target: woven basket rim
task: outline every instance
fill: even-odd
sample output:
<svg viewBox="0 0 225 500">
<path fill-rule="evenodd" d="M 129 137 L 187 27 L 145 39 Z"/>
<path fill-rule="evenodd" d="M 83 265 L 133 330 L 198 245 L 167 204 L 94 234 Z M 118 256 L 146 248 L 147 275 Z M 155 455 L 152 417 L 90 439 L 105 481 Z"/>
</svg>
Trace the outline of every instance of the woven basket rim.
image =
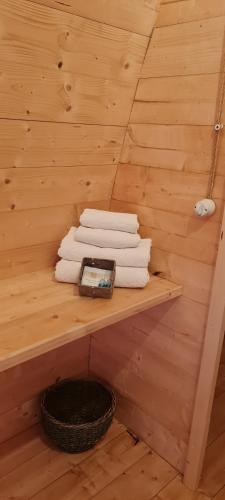
<svg viewBox="0 0 225 500">
<path fill-rule="evenodd" d="M 100 424 L 110 417 L 109 416 L 114 414 L 116 407 L 116 396 L 114 391 L 111 387 L 104 383 L 96 379 L 82 378 L 76 379 L 78 378 L 66 378 L 50 386 L 42 393 L 41 402 L 41 409 L 43 413 L 47 416 L 47 418 L 51 420 L 59 426 L 63 428 L 74 428 L 79 429 L 92 428 Z M 107 390 L 110 393 L 112 400 L 111 406 L 107 412 L 102 416 L 92 422 L 88 422 L 80 424 L 73 424 L 62 422 L 50 414 L 47 410 L 45 406 L 45 400 L 48 393 L 53 389 L 63 385 L 68 382 L 80 382 L 93 382 L 97 383 Z"/>
</svg>

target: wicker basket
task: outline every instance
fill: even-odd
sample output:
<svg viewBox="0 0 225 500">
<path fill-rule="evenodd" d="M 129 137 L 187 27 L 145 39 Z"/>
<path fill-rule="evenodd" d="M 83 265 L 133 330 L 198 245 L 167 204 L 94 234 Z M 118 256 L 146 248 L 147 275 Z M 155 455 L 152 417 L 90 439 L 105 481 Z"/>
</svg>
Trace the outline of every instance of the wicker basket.
<svg viewBox="0 0 225 500">
<path fill-rule="evenodd" d="M 97 381 L 80 379 L 66 379 L 50 387 L 43 393 L 41 403 L 42 424 L 45 432 L 58 448 L 70 453 L 77 453 L 85 451 L 93 447 L 107 431 L 112 422 L 113 416 L 115 412 L 116 400 L 114 392 Z"/>
</svg>

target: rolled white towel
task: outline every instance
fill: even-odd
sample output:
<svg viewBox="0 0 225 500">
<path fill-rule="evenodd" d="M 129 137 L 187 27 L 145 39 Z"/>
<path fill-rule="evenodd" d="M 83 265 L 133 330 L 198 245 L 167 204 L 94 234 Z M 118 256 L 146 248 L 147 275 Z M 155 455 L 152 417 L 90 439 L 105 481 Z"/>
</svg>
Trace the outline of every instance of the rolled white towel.
<svg viewBox="0 0 225 500">
<path fill-rule="evenodd" d="M 137 247 L 140 242 L 140 234 L 133 234 L 120 231 L 100 229 L 95 229 L 79 226 L 75 232 L 74 238 L 75 240 L 86 244 L 93 245 L 104 248 L 128 248 Z"/>
<path fill-rule="evenodd" d="M 76 228 L 72 226 L 67 235 L 63 239 L 59 248 L 58 255 L 63 259 L 81 262 L 84 257 L 99 258 L 106 258 L 111 260 L 115 260 L 118 266 L 133 267 L 147 267 L 150 261 L 150 253 L 152 241 L 149 239 L 141 239 L 139 245 L 134 248 L 121 249 L 107 248 L 107 249 L 79 242 L 74 240 Z"/>
<path fill-rule="evenodd" d="M 130 288 L 144 288 L 149 281 L 149 274 L 147 268 L 120 267 L 116 266 L 115 287 Z M 56 280 L 60 282 L 71 283 L 77 284 L 79 279 L 79 275 L 81 267 L 81 263 L 73 261 L 69 261 L 62 259 L 56 264 L 55 275 Z"/>
<path fill-rule="evenodd" d="M 85 209 L 80 217 L 80 225 L 91 228 L 122 231 L 132 233 L 137 233 L 139 226 L 138 220 L 136 214 L 132 214 L 106 211 L 93 209 Z"/>
</svg>

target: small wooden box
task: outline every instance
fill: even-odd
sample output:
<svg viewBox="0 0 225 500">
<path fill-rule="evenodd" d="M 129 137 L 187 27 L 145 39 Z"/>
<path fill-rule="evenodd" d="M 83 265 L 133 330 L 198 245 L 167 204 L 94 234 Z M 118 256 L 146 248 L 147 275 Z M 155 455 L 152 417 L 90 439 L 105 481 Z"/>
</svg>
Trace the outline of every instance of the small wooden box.
<svg viewBox="0 0 225 500">
<path fill-rule="evenodd" d="M 106 259 L 97 259 L 91 258 L 85 257 L 87 258 L 83 258 L 81 268 L 78 285 L 80 295 L 83 296 L 106 298 L 111 298 L 113 294 L 114 283 L 115 279 L 115 275 L 116 265 L 115 261 Z M 110 279 L 111 283 L 111 287 L 89 286 L 82 284 L 82 280 L 84 272 L 85 266 L 111 271 Z"/>
</svg>

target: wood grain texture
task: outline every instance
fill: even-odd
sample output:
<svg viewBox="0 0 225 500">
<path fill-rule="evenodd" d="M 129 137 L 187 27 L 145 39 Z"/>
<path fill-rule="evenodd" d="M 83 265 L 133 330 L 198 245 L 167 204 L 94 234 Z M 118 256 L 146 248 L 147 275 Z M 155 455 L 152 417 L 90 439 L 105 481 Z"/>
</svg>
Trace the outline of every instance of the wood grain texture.
<svg viewBox="0 0 225 500">
<path fill-rule="evenodd" d="M 131 434 L 129 430 L 114 419 L 113 424 L 104 438 L 96 447 L 88 452 L 74 456 L 50 449 L 38 425 L 36 425 L 0 446 L 0 483 L 5 500 L 17 497 L 27 499 L 32 497 L 36 500 L 48 500 L 52 498 L 56 500 L 78 498 L 82 500 L 100 499 L 115 500 L 135 499 L 146 500 L 175 500 L 211 500 L 200 492 L 192 492 L 184 486 L 176 470 L 154 452 L 144 443 Z M 225 498 L 220 494 L 217 498 Z M 60 465 L 62 474 L 60 475 Z"/>
<path fill-rule="evenodd" d="M 67 168 L 63 167 L 23 168 L 16 168 L 0 169 L 0 187 L 1 191 L 0 208 L 0 212 L 6 212 L 12 210 L 22 210 L 45 207 L 57 206 L 85 202 L 95 202 L 102 198 L 102 200 L 108 200 L 110 197 L 116 171 L 116 166 L 112 165 L 100 166 L 80 166 Z"/>
<path fill-rule="evenodd" d="M 174 2 L 174 0 L 162 0 L 160 9 L 156 24 L 158 26 L 164 26 L 188 22 L 195 20 L 200 20 L 223 16 L 225 15 L 225 7 L 224 3 L 219 0 L 214 0 L 213 3 L 209 0 L 183 0 Z"/>
<path fill-rule="evenodd" d="M 94 4 L 92 0 L 87 0 L 84 2 L 81 0 L 68 0 L 64 3 L 56 0 L 32 0 L 33 2 L 71 13 L 80 16 L 102 22 L 119 28 L 149 36 L 155 23 L 159 7 L 160 0 L 151 0 L 147 2 L 144 0 L 132 0 L 132 3 L 128 0 L 107 0 L 107 4 L 104 0 L 95 0 Z"/>
<path fill-rule="evenodd" d="M 147 124 L 143 123 L 137 124 L 129 124 L 121 157 L 121 163 L 128 163 L 149 166 L 159 169 L 164 169 L 208 173 L 211 165 L 211 157 L 213 133 L 212 128 L 208 126 L 204 126 L 173 125 L 163 124 L 163 117 L 161 124 Z"/>
<path fill-rule="evenodd" d="M 37 448 L 37 444 L 31 436 L 30 440 L 34 441 L 34 445 L 27 443 L 27 454 L 20 452 L 20 463 L 6 475 L 0 479 L 2 497 L 8 500 L 16 495 L 28 499 L 35 495 L 68 472 L 73 472 L 72 476 L 78 479 L 80 468 L 75 469 L 83 461 L 90 459 L 94 453 L 93 449 L 81 454 L 65 454 L 55 449 L 49 447 L 47 443 L 43 442 L 43 447 L 41 452 L 34 452 L 30 459 L 26 460 L 26 456 L 32 454 L 29 451 L 33 446 Z M 121 438 L 121 447 L 118 442 L 122 429 L 120 425 L 118 425 L 108 433 L 104 440 L 97 445 L 95 452 L 100 454 L 99 459 L 112 449 L 112 460 L 114 455 L 113 451 L 119 447 L 121 454 L 126 456 L 126 451 L 130 448 L 131 455 L 130 460 L 132 464 L 136 460 L 148 452 L 148 448 L 142 443 L 135 449 L 134 439 L 125 432 Z M 5 451 L 6 458 L 10 459 L 10 451 L 13 458 L 13 451 L 9 449 L 8 458 Z M 106 447 L 105 452 L 100 452 L 103 447 Z M 127 460 L 129 465 L 129 451 Z M 39 440 L 44 441 L 41 435 Z M 126 469 L 125 464 L 123 470 Z M 140 455 L 138 457 L 138 450 Z"/>
<path fill-rule="evenodd" d="M 150 77 L 203 74 L 216 73 L 220 70 L 220 64 L 222 52 L 224 25 L 225 17 L 221 16 L 200 21 L 178 24 L 155 29 L 153 35 L 150 49 L 147 55 L 143 66 L 142 77 Z"/>
<path fill-rule="evenodd" d="M 12 120 L 0 120 L 0 139 L 5 148 L 0 148 L 0 154 L 1 168 L 18 167 L 44 167 L 55 166 L 64 167 L 80 165 L 101 165 L 114 164 L 118 161 L 124 135 L 123 128 L 110 126 L 106 127 L 95 125 L 79 125 L 56 123 L 33 122 Z"/>
<path fill-rule="evenodd" d="M 138 76 L 148 43 L 148 38 L 116 28 L 78 17 L 24 0 L 6 0 L 1 7 L 1 20 L 5 36 L 0 57 L 2 61 L 12 65 L 16 62 L 34 69 L 34 71 L 40 70 L 54 70 L 60 72 L 68 72 L 74 74 L 91 76 L 113 80 L 131 81 Z M 9 34 L 14 40 L 14 45 L 10 44 Z"/>
<path fill-rule="evenodd" d="M 21 248 L 32 245 L 40 245 L 41 243 L 54 242 L 61 240 L 68 230 L 74 223 L 75 219 L 75 207 L 72 205 L 66 205 L 64 206 L 54 207 L 26 210 L 5 212 L 0 214 L 0 245 L 1 251 L 3 251 Z"/>
<path fill-rule="evenodd" d="M 188 172 L 157 168 L 153 168 L 137 165 L 120 164 L 118 168 L 116 180 L 113 193 L 113 199 L 123 202 L 126 195 L 126 202 L 150 207 L 151 208 L 188 216 L 193 218 L 193 208 L 197 200 L 205 197 L 208 181 L 208 176 L 204 174 L 196 172 Z M 216 182 L 214 188 L 214 199 L 223 200 L 224 184 L 224 177 L 217 176 Z M 215 220 L 221 217 L 221 213 L 219 210 L 215 216 Z"/>
<path fill-rule="evenodd" d="M 119 289 L 114 291 L 113 300 L 96 299 L 94 307 L 90 309 L 90 298 L 79 297 L 77 288 L 73 286 L 54 282 L 51 271 L 45 271 L 38 273 L 31 273 L 18 278 L 18 291 L 15 290 L 15 280 L 6 280 L 1 282 L 3 291 L 5 285 L 5 291 L 2 295 L 5 310 L 1 333 L 0 366 L 1 371 L 44 353 L 55 348 L 87 335 L 101 328 L 168 300 L 181 295 L 183 288 L 168 281 L 153 277 L 147 287 L 141 290 L 125 290 Z M 39 275 L 40 281 L 37 289 L 37 281 Z M 23 282 L 23 294 L 20 290 Z M 32 329 L 32 336 L 29 334 Z"/>
<path fill-rule="evenodd" d="M 111 209 L 139 214 L 142 237 L 152 237 L 153 244 L 150 268 L 164 278 L 171 277 L 183 286 L 184 296 L 175 304 L 162 305 L 140 315 L 139 324 L 147 315 L 145 335 L 154 343 L 151 334 L 152 323 L 155 336 L 161 338 L 161 342 L 148 356 L 149 366 L 142 370 L 142 361 L 145 357 L 145 343 L 139 346 L 140 363 L 130 363 L 125 350 L 122 355 L 117 345 L 102 335 L 101 342 L 92 343 L 91 362 L 96 372 L 116 381 L 116 388 L 123 393 L 119 408 L 125 424 L 130 422 L 133 430 L 144 434 L 146 440 L 164 457 L 183 472 L 189 438 L 204 337 L 224 203 L 224 134 L 221 133 L 219 161 L 213 194 L 217 207 L 214 217 L 203 222 L 194 217 L 193 210 L 196 201 L 206 196 L 211 165 L 214 136 L 213 127 L 215 116 L 224 32 L 225 9 L 220 2 L 196 0 L 163 0 L 157 23 L 152 35 L 143 66 L 121 155 L 113 191 Z M 168 368 L 167 361 L 161 359 L 162 352 L 166 351 L 169 343 L 168 330 L 176 336 L 175 352 L 179 344 L 179 336 L 192 343 L 192 357 L 191 380 L 187 374 L 189 365 L 187 345 L 177 354 L 172 371 Z M 172 405 L 162 396 L 164 388 L 170 394 L 171 372 L 175 388 L 181 379 L 187 399 L 183 412 L 178 410 L 181 419 L 175 423 L 176 401 Z M 133 317 L 121 327 L 118 345 L 121 346 L 121 337 L 126 349 L 131 343 L 131 330 L 138 328 Z M 161 360 L 158 390 L 149 390 L 148 385 L 154 377 L 153 367 L 157 359 Z M 187 371 L 182 378 L 179 358 L 183 354 L 182 369 Z M 102 365 L 102 352 L 107 360 L 107 366 Z M 116 336 L 116 328 L 111 326 L 111 336 Z M 148 402 L 151 391 L 153 395 L 152 404 Z M 137 340 L 133 338 L 134 354 Z M 198 443 L 198 432 L 193 442 Z M 179 487 L 174 496 L 179 498 Z M 161 331 L 165 331 L 165 337 L 160 337 Z M 115 375 L 115 365 L 120 376 Z M 164 416 L 165 406 L 168 412 Z"/>
<path fill-rule="evenodd" d="M 0 277 L 14 276 L 20 273 L 41 269 L 55 263 L 57 245 L 75 217 L 77 222 L 80 211 L 91 203 L 99 203 L 101 207 L 110 200 L 117 165 L 140 71 L 148 43 L 148 37 L 155 21 L 158 1 L 130 3 L 124 0 L 117 10 L 111 0 L 107 0 L 108 8 L 104 10 L 102 0 L 94 8 L 92 3 L 73 2 L 67 3 L 51 1 L 40 2 L 12 0 L 7 0 L 0 7 L 1 24 L 0 127 L 0 151 L 1 229 L 0 244 L 1 264 Z M 137 31 L 143 23 L 141 34 L 133 30 L 135 20 L 137 20 Z M 13 233 L 19 226 L 21 230 L 13 241 Z"/>
<path fill-rule="evenodd" d="M 213 125 L 215 121 L 215 108 L 218 86 L 219 74 L 210 74 L 208 75 L 199 75 L 152 78 L 148 78 L 140 79 L 132 111 L 131 120 L 132 123 L 168 124 Z"/>
<path fill-rule="evenodd" d="M 95 76 L 84 75 L 67 71 L 60 71 L 54 68 L 33 67 L 22 63 L 3 61 L 1 65 L 2 71 L 0 94 L 0 117 L 5 118 L 18 119 L 60 122 L 111 125 L 125 126 L 128 120 L 135 92 L 135 81 L 126 82 Z"/>
<path fill-rule="evenodd" d="M 36 423 L 40 419 L 39 397 L 42 390 L 60 378 L 72 377 L 87 376 L 88 372 L 89 348 L 90 337 L 85 337 L 70 345 L 66 345 L 29 361 L 9 370 L 5 371 L 0 374 L 0 392 L 2 399 L 2 403 L 0 411 L 0 443 L 6 441 L 15 435 L 25 430 Z M 15 288 L 19 287 L 19 280 L 15 281 Z"/>
<path fill-rule="evenodd" d="M 111 383 L 122 395 L 119 401 L 118 410 L 118 416 L 145 439 L 149 444 L 178 469 L 182 470 L 189 432 L 189 421 L 192 411 L 192 400 L 196 378 L 196 373 L 201 351 L 201 347 L 191 335 L 172 328 L 173 324 L 166 318 L 165 310 L 161 310 L 161 317 L 165 316 L 165 322 L 163 326 L 158 317 L 153 318 L 150 314 L 140 314 L 94 335 L 92 342 L 90 370 L 94 373 Z"/>
</svg>

